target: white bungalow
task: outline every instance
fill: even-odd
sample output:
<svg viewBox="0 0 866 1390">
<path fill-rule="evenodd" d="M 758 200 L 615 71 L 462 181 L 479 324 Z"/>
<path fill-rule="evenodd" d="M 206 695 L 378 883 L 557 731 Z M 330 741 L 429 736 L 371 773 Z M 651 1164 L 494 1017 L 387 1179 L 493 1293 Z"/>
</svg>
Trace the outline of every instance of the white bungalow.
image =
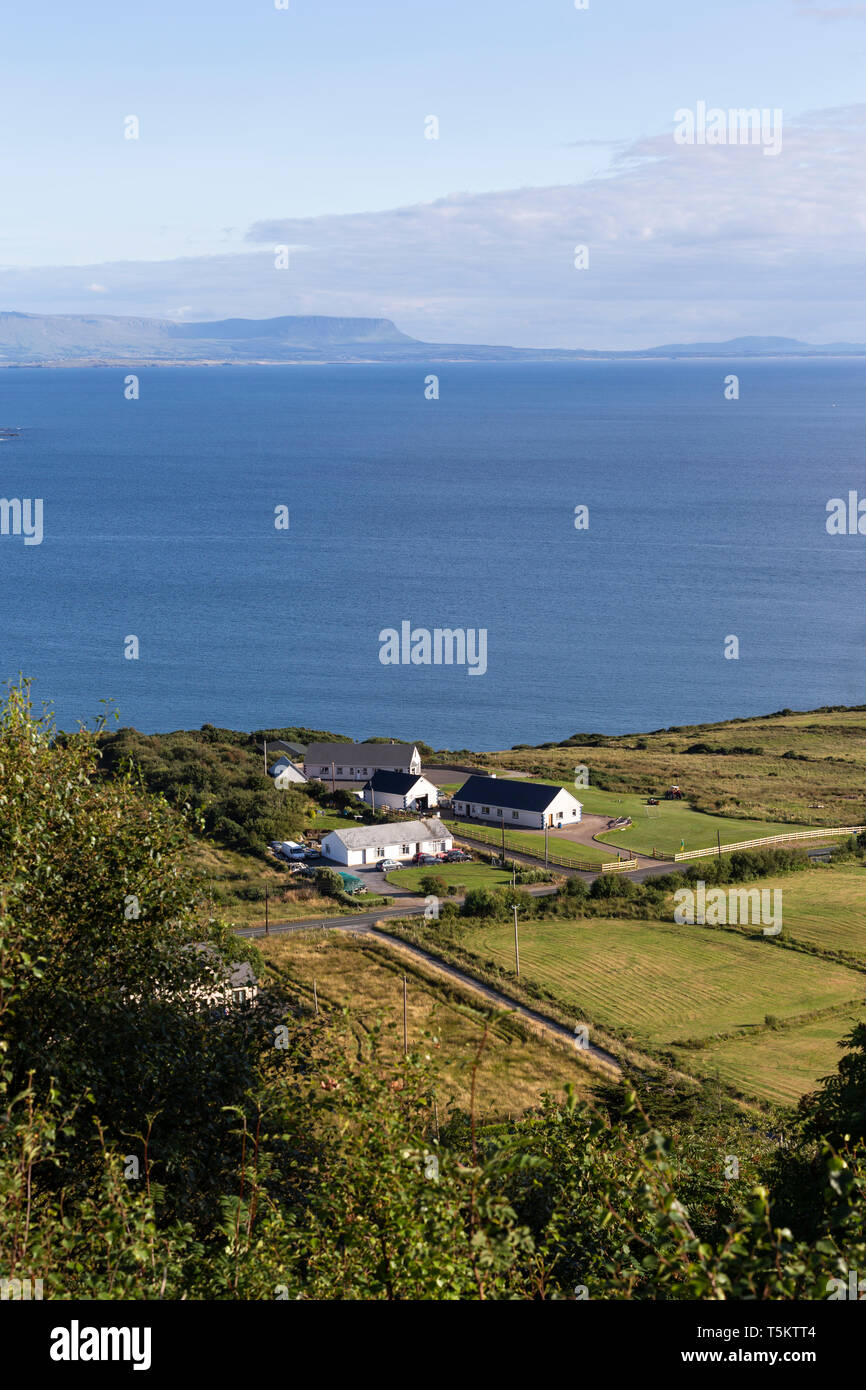
<svg viewBox="0 0 866 1390">
<path fill-rule="evenodd" d="M 341 829 L 329 832 L 322 838 L 321 851 L 324 857 L 347 866 L 375 865 L 381 859 L 389 858 L 398 861 L 408 861 L 418 853 L 436 854 L 453 848 L 453 839 L 446 826 L 440 820 L 435 819 Z"/>
<path fill-rule="evenodd" d="M 513 781 L 490 776 L 472 775 L 453 796 L 454 815 L 509 826 L 539 829 L 547 827 L 559 828 L 571 824 L 578 824 L 582 817 L 582 804 L 564 788 L 532 782 Z"/>
</svg>

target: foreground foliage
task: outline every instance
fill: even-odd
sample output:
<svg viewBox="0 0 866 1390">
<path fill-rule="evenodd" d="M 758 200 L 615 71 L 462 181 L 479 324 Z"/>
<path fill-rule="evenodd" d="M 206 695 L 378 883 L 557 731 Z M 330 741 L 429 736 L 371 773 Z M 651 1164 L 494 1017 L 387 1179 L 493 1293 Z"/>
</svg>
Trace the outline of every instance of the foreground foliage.
<svg viewBox="0 0 866 1390">
<path fill-rule="evenodd" d="M 618 1090 L 595 1108 L 568 1095 L 506 1125 L 486 1126 L 474 1107 L 439 1117 L 432 1100 L 433 1037 L 395 1064 L 379 1048 L 359 1063 L 347 1047 L 348 1016 L 317 1017 L 291 993 L 265 987 L 255 1008 L 226 1011 L 207 1002 L 242 950 L 219 922 L 202 918 L 195 882 L 183 865 L 187 833 L 176 809 L 129 778 L 100 778 L 97 740 L 88 733 L 58 742 L 19 688 L 11 692 L 0 722 L 0 1267 L 3 1278 L 42 1278 L 46 1297 L 310 1299 L 822 1298 L 829 1280 L 866 1265 L 863 1152 L 847 1140 L 847 1101 L 863 1106 L 857 1063 L 808 1112 L 804 1134 L 792 1123 L 784 1156 L 752 1118 L 694 1097 Z M 783 1160 L 807 1170 L 812 1183 L 785 1184 Z M 835 1147 L 822 1139 L 825 1112 Z"/>
</svg>

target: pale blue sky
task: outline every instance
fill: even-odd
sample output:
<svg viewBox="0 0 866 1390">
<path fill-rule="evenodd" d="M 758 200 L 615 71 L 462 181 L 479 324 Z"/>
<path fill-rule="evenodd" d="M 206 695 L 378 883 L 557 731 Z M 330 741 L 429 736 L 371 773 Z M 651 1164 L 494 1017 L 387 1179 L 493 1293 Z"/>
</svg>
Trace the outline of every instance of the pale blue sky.
<svg viewBox="0 0 866 1390">
<path fill-rule="evenodd" d="M 476 277 L 463 249 L 458 273 L 448 267 L 440 218 L 428 283 L 422 274 L 423 246 L 406 250 L 394 233 L 393 211 L 447 197 L 527 190 L 508 217 L 549 221 L 550 189 L 579 189 L 604 170 L 635 199 L 628 165 L 610 160 L 635 143 L 670 137 L 675 109 L 697 103 L 783 108 L 786 123 L 800 120 L 808 144 L 814 113 L 856 107 L 863 101 L 866 4 L 834 4 L 829 0 L 592 0 L 586 12 L 563 0 L 292 0 L 286 12 L 266 0 L 148 0 L 145 5 L 50 0 L 5 14 L 2 24 L 0 267 L 66 267 L 66 273 L 0 273 L 0 308 L 196 315 L 268 312 L 251 226 L 287 224 L 286 240 L 311 248 L 308 277 L 302 253 L 291 284 L 274 295 L 273 312 L 361 312 L 361 289 L 381 282 L 364 311 L 401 311 L 401 325 L 424 337 L 515 339 L 522 323 L 532 341 L 561 341 L 572 329 L 543 308 L 529 322 L 508 307 L 527 288 L 524 252 L 516 247 L 510 284 L 506 254 L 490 284 L 487 239 L 501 240 L 501 209 L 476 227 Z M 745 217 L 762 193 L 758 176 L 769 178 L 774 208 L 760 211 L 761 235 L 791 222 L 793 207 L 836 196 L 820 179 L 838 159 L 846 170 L 861 131 L 841 155 L 830 140 L 785 151 L 786 171 L 752 163 L 742 195 L 725 172 L 718 189 L 719 213 L 741 203 Z M 621 262 L 606 301 L 627 295 L 631 328 L 619 323 L 606 340 L 657 336 L 673 318 L 665 286 L 654 309 Z M 639 213 L 672 252 L 677 228 L 660 229 L 659 212 L 695 186 L 690 167 L 678 186 L 641 182 Z M 564 217 L 561 244 L 580 240 L 582 219 L 600 241 L 617 242 L 610 210 Z M 366 222 L 360 232 L 367 258 L 358 257 L 357 214 L 381 213 L 390 266 L 373 264 L 376 229 Z M 166 261 L 214 256 L 202 264 L 100 271 L 101 263 Z M 803 322 L 802 331 L 845 332 L 842 309 Z M 696 243 L 694 208 L 685 235 L 683 274 Z M 440 119 L 440 140 L 424 140 L 424 118 L 433 113 Z M 124 116 L 140 117 L 140 140 L 123 140 Z M 817 302 L 830 249 L 811 269 Z M 707 229 L 717 222 L 711 190 L 704 190 Z M 338 271 L 351 256 L 357 278 L 350 284 Z M 589 187 L 594 210 L 605 195 L 596 178 Z M 544 267 L 539 272 L 533 304 L 544 302 Z M 226 255 L 243 256 L 243 266 L 225 270 Z M 801 250 L 790 245 L 778 254 L 798 261 Z M 585 321 L 597 340 L 604 318 Z M 846 210 L 854 228 L 861 210 Z M 785 331 L 776 319 L 765 331 Z"/>
</svg>

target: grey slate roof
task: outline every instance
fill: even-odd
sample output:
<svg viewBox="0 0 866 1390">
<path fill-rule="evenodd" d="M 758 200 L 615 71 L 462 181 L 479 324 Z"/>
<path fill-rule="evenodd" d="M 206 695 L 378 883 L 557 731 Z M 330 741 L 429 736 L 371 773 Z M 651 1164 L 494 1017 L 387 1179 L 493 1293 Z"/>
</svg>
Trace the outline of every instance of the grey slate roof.
<svg viewBox="0 0 866 1390">
<path fill-rule="evenodd" d="M 560 792 L 568 789 L 551 785 L 472 775 L 454 795 L 453 800 L 488 805 L 516 810 L 543 812 Z"/>
<path fill-rule="evenodd" d="M 328 832 L 322 839 L 326 840 L 330 835 L 336 836 L 347 849 L 363 849 L 397 843 L 415 843 L 422 841 L 451 838 L 451 833 L 443 823 L 435 818 L 424 821 L 418 820 L 336 830 Z"/>
<path fill-rule="evenodd" d="M 307 765 L 328 765 L 333 761 L 337 766 L 368 767 L 390 767 L 410 764 L 413 756 L 416 752 L 415 745 L 401 743 L 389 744 L 360 744 L 346 743 L 340 744 L 314 743 L 307 748 L 304 760 Z"/>
</svg>

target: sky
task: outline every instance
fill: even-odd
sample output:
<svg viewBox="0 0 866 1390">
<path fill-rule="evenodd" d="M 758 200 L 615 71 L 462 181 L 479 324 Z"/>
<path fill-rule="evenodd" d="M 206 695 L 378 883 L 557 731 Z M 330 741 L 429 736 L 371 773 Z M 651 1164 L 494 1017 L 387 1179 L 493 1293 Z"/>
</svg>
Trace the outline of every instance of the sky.
<svg viewBox="0 0 866 1390">
<path fill-rule="evenodd" d="M 162 0 L 139 5 L 46 2 L 8 9 L 2 21 L 0 308 L 35 313 L 137 314 L 188 320 L 301 313 L 383 315 L 414 336 L 439 342 L 486 342 L 533 346 L 624 348 L 761 333 L 822 341 L 865 341 L 863 260 L 866 228 L 866 4 L 813 0 L 590 0 L 583 10 L 568 0 L 284 0 Z M 708 105 L 782 111 L 781 151 L 768 156 L 760 146 L 677 144 L 677 111 Z M 290 247 L 287 268 L 274 265 L 280 245 Z M 574 266 L 577 245 L 588 247 L 586 268 Z M 124 138 L 131 115 L 138 120 L 138 139 Z M 431 115 L 438 120 L 438 139 L 426 139 Z"/>
</svg>

